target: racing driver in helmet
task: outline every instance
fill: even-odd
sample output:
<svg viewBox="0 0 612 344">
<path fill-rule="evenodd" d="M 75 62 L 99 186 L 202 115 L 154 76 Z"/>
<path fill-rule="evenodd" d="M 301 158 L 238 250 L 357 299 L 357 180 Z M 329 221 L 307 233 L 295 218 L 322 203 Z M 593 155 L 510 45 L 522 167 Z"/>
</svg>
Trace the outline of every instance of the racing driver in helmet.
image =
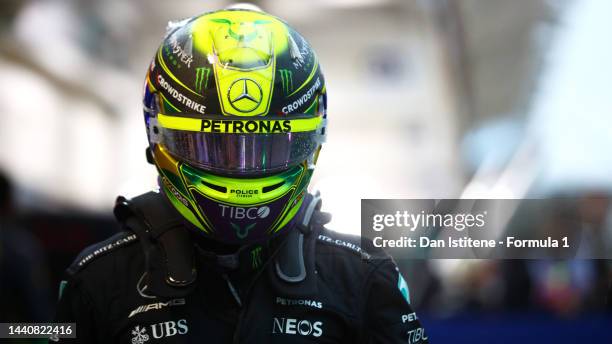
<svg viewBox="0 0 612 344">
<path fill-rule="evenodd" d="M 408 286 L 391 258 L 375 246 L 362 247 L 360 238 L 337 233 L 324 227 L 331 215 L 320 211 L 320 195 L 306 192 L 326 133 L 326 87 L 319 60 L 306 39 L 281 20 L 260 11 L 241 8 L 205 13 L 171 25 L 148 69 L 144 87 L 144 118 L 149 144 L 146 156 L 159 172 L 159 190 L 128 199 L 119 197 L 113 210 L 123 230 L 105 241 L 86 248 L 66 271 L 55 322 L 76 323 L 76 339 L 52 338 L 57 341 L 74 341 L 84 343 L 419 343 L 428 342 L 426 334 L 411 307 Z"/>
</svg>

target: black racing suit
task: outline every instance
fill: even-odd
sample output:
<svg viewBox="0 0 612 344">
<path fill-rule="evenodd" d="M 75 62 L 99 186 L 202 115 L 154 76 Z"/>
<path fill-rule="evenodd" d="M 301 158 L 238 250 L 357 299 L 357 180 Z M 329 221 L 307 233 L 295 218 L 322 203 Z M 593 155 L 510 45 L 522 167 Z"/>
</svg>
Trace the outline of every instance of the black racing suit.
<svg viewBox="0 0 612 344">
<path fill-rule="evenodd" d="M 138 237 L 129 231 L 121 232 L 105 241 L 85 249 L 69 269 L 57 310 L 56 322 L 76 322 L 77 342 L 88 343 L 295 343 L 427 343 L 427 336 L 410 304 L 404 282 L 393 261 L 380 250 L 373 247 L 361 247 L 361 240 L 357 237 L 337 233 L 320 226 L 311 226 L 312 230 L 302 237 L 304 252 L 295 252 L 304 256 L 305 275 L 298 283 L 279 278 L 279 250 L 273 245 L 256 245 L 244 248 L 232 255 L 213 254 L 199 248 L 196 255 L 197 278 L 194 290 L 183 297 L 156 297 L 148 294 L 142 284 L 145 261 Z M 234 259 L 231 269 L 220 262 Z"/>
</svg>

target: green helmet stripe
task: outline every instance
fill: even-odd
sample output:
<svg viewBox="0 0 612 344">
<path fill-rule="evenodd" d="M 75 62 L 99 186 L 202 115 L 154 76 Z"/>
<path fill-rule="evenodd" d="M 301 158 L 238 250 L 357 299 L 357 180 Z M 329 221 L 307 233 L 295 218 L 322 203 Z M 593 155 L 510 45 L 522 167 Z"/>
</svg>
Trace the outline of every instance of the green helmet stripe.
<svg viewBox="0 0 612 344">
<path fill-rule="evenodd" d="M 318 98 L 315 98 L 312 103 L 304 112 L 308 114 L 314 115 L 316 110 L 316 106 L 318 103 Z"/>
</svg>

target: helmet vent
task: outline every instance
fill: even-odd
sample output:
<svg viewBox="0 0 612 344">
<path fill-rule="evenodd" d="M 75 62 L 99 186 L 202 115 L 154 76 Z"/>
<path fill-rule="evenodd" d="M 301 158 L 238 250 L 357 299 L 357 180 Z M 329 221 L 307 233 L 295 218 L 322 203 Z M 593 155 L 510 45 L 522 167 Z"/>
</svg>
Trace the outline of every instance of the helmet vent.
<svg viewBox="0 0 612 344">
<path fill-rule="evenodd" d="M 205 181 L 201 181 L 203 185 L 219 192 L 225 193 L 227 192 L 227 188 L 225 187 L 216 185 Z"/>
<path fill-rule="evenodd" d="M 286 183 L 283 181 L 276 184 L 270 186 L 266 186 L 262 188 L 262 193 L 266 193 L 274 190 L 280 187 Z"/>
</svg>

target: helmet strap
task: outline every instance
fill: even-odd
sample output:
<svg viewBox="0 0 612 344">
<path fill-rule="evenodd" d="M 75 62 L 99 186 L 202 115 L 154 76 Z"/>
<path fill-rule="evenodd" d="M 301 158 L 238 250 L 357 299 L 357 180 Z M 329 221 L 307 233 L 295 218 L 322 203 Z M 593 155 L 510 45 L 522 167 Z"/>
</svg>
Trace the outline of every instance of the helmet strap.
<svg viewBox="0 0 612 344">
<path fill-rule="evenodd" d="M 314 261 L 316 238 L 319 229 L 332 218 L 329 215 L 320 211 L 321 203 L 321 198 L 319 192 L 313 195 L 309 194 L 305 195 L 304 203 L 301 210 L 296 217 L 298 220 L 295 227 L 289 230 L 286 239 L 275 256 L 274 269 L 269 270 L 274 272 L 271 277 L 272 283 L 278 293 L 288 296 L 303 296 L 310 295 L 316 292 L 316 286 L 315 265 Z"/>
<path fill-rule="evenodd" d="M 194 249 L 188 230 L 184 227 L 183 222 L 163 199 L 159 193 L 150 192 L 128 200 L 122 196 L 118 198 L 113 212 L 121 224 L 136 234 L 144 252 L 146 273 L 139 285 L 139 290 L 145 290 L 148 295 L 164 297 L 179 297 L 186 296 L 194 290 L 197 273 L 195 266 Z"/>
</svg>

